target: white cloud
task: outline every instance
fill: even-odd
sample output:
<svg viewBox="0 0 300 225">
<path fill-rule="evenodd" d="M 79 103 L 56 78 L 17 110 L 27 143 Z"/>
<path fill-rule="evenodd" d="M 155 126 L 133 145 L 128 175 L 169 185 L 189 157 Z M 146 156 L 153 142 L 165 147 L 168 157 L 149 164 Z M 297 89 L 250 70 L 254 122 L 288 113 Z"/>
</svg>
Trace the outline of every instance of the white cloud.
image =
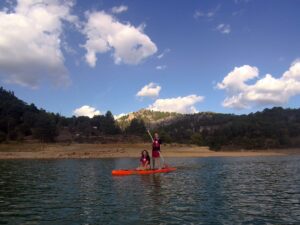
<svg viewBox="0 0 300 225">
<path fill-rule="evenodd" d="M 157 58 L 160 59 L 164 57 L 164 53 L 162 53 L 158 55 Z"/>
<path fill-rule="evenodd" d="M 165 49 L 162 53 L 157 56 L 158 59 L 160 59 L 164 57 L 164 56 L 172 50 L 169 49 Z"/>
<path fill-rule="evenodd" d="M 173 98 L 161 99 L 157 99 L 153 104 L 148 107 L 149 110 L 157 111 L 172 112 L 185 113 L 183 114 L 192 113 L 196 113 L 198 112 L 196 108 L 195 107 L 196 104 L 203 101 L 205 97 L 201 96 L 193 95 L 189 95 L 189 96 Z"/>
<path fill-rule="evenodd" d="M 113 51 L 114 62 L 117 64 L 123 63 L 128 64 L 139 64 L 144 59 L 154 54 L 157 50 L 156 46 L 146 34 L 143 33 L 144 26 L 135 27 L 129 23 L 122 23 L 112 16 L 102 11 L 100 12 L 87 13 L 87 17 L 88 21 L 85 25 L 83 32 L 86 36 L 87 40 L 84 46 L 87 52 L 85 57 L 88 64 L 93 68 L 96 64 L 97 58 L 96 53 L 105 53 L 109 51 Z"/>
<path fill-rule="evenodd" d="M 128 10 L 128 7 L 124 5 L 120 5 L 122 6 L 117 6 L 112 8 L 112 13 L 117 14 L 119 14 Z"/>
<path fill-rule="evenodd" d="M 96 110 L 96 108 L 86 105 L 83 106 L 74 110 L 73 113 L 74 115 L 78 117 L 81 116 L 86 116 L 90 118 L 92 118 L 97 115 L 99 115 L 102 113 L 98 110 Z"/>
<path fill-rule="evenodd" d="M 295 80 L 300 81 L 300 59 L 298 59 L 294 61 L 291 65 L 288 71 L 287 71 L 283 74 L 283 78 L 287 79 L 291 79 Z"/>
<path fill-rule="evenodd" d="M 124 116 L 128 115 L 130 113 L 120 113 L 122 114 L 114 115 L 114 119 L 117 120 Z"/>
<path fill-rule="evenodd" d="M 200 17 L 205 17 L 210 18 L 214 16 L 216 14 L 213 12 L 208 12 L 206 13 L 202 11 L 196 10 L 194 14 L 194 18 L 196 18 L 196 19 Z"/>
<path fill-rule="evenodd" d="M 258 77 L 259 72 L 258 68 L 249 66 L 250 65 L 245 65 L 241 67 L 235 67 L 233 71 L 232 71 L 224 78 L 222 82 L 217 84 L 217 87 L 220 89 L 225 89 L 232 92 L 236 92 L 241 91 L 245 89 L 247 85 L 244 83 L 247 81 L 254 78 Z"/>
<path fill-rule="evenodd" d="M 229 24 L 219 24 L 216 28 L 216 30 L 223 34 L 229 34 L 231 32 L 231 28 Z"/>
<path fill-rule="evenodd" d="M 244 9 L 240 9 L 242 10 L 234 11 L 232 14 L 232 16 L 240 16 L 244 13 Z"/>
<path fill-rule="evenodd" d="M 70 11 L 73 5 L 73 1 L 53 0 L 18 0 L 16 5 L 9 10 L 0 11 L 0 75 L 6 82 L 13 83 L 33 88 L 37 88 L 40 81 L 45 79 L 50 81 L 57 85 L 65 85 L 69 83 L 70 79 L 67 70 L 64 65 L 64 57 L 61 50 L 61 36 L 63 32 L 63 21 L 67 21 L 73 23 L 77 23 L 77 17 L 71 15 Z"/>
<path fill-rule="evenodd" d="M 150 83 L 149 84 L 144 86 L 136 95 L 136 96 L 141 97 L 158 97 L 161 89 L 161 85 L 160 87 L 159 85 L 152 82 Z"/>
<path fill-rule="evenodd" d="M 194 14 L 194 18 L 197 19 L 198 17 L 202 17 L 206 16 L 206 13 L 202 12 L 203 11 L 196 10 Z"/>
<path fill-rule="evenodd" d="M 155 69 L 159 70 L 163 70 L 167 68 L 167 66 L 165 65 L 160 65 L 155 67 L 157 68 Z"/>
<path fill-rule="evenodd" d="M 204 11 L 196 10 L 194 14 L 194 18 L 197 19 L 200 17 L 209 18 L 207 19 L 212 19 L 217 13 L 220 10 L 221 6 L 220 4 L 218 5 L 214 8 L 205 12 Z"/>
<path fill-rule="evenodd" d="M 299 60 L 292 63 L 288 71 L 284 72 L 280 78 L 275 78 L 270 74 L 266 74 L 263 78 L 259 79 L 253 84 L 248 84 L 245 82 L 258 77 L 258 68 L 247 65 L 237 68 L 232 71 L 224 78 L 222 82 L 217 84 L 217 88 L 226 90 L 228 95 L 223 102 L 223 106 L 226 107 L 241 109 L 245 108 L 249 108 L 254 105 L 264 106 L 277 105 L 282 105 L 288 102 L 290 98 L 296 95 L 300 95 L 300 62 Z"/>
</svg>

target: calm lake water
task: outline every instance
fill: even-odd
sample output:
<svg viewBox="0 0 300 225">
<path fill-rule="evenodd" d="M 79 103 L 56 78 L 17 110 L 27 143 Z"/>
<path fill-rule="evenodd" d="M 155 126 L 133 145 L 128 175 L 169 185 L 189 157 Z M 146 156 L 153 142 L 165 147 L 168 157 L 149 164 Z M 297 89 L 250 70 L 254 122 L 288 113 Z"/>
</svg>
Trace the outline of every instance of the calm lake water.
<svg viewBox="0 0 300 225">
<path fill-rule="evenodd" d="M 286 224 L 300 224 L 300 156 L 290 156 L 286 157 L 263 157 L 229 158 L 167 159 L 169 164 L 178 167 L 177 171 L 170 173 L 139 176 L 111 177 L 111 170 L 118 168 L 131 168 L 137 165 L 138 159 L 49 160 L 26 160 L 0 161 L 0 224 Z"/>
</svg>

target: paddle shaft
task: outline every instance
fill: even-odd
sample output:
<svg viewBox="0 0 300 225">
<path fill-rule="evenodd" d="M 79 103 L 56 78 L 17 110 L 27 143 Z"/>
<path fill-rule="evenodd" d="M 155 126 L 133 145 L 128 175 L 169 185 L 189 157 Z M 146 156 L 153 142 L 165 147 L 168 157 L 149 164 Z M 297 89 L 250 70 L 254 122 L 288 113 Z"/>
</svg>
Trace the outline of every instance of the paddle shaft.
<svg viewBox="0 0 300 225">
<path fill-rule="evenodd" d="M 147 131 L 153 143 L 154 140 L 148 128 Z"/>
</svg>

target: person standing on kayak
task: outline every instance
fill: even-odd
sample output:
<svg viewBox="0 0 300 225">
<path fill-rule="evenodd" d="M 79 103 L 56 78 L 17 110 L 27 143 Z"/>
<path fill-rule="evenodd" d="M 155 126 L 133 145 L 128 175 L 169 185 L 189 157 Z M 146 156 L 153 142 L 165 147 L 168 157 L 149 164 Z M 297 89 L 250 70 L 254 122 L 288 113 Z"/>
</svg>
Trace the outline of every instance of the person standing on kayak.
<svg viewBox="0 0 300 225">
<path fill-rule="evenodd" d="M 154 166 L 158 166 L 158 169 L 161 169 L 160 151 L 160 146 L 162 143 L 161 139 L 159 137 L 158 133 L 155 133 L 152 145 L 152 157 L 153 169 L 157 168 Z"/>
</svg>

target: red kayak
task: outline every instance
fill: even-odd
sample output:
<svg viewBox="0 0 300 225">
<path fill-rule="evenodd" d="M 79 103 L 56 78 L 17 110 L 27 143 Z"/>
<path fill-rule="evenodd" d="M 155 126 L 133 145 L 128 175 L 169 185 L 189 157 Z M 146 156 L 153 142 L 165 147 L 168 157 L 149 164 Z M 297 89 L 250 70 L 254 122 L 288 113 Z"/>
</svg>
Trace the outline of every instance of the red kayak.
<svg viewBox="0 0 300 225">
<path fill-rule="evenodd" d="M 167 168 L 160 169 L 140 170 L 133 169 L 129 170 L 114 170 L 112 171 L 112 175 L 120 176 L 129 175 L 144 175 L 158 173 L 165 173 L 169 172 L 174 171 L 177 169 L 173 167 L 169 167 Z"/>
</svg>

